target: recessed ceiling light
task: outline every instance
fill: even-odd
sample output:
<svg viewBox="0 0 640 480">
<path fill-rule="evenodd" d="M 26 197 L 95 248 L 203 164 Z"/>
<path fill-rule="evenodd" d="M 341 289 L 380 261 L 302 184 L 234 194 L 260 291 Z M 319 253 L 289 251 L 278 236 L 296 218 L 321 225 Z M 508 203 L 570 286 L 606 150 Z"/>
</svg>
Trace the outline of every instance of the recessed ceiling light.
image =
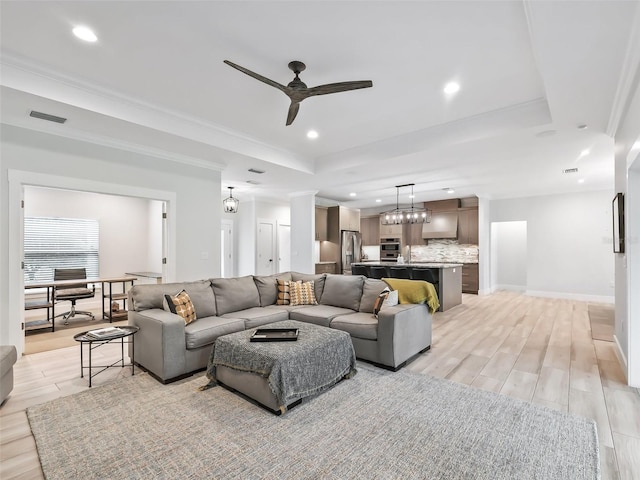
<svg viewBox="0 0 640 480">
<path fill-rule="evenodd" d="M 314 139 L 318 138 L 318 132 L 314 130 L 309 130 L 307 133 L 307 137 L 310 139 Z"/>
<path fill-rule="evenodd" d="M 85 41 L 93 43 L 97 41 L 97 37 L 93 31 L 87 27 L 83 26 L 75 26 L 72 31 L 75 36 Z"/>
<path fill-rule="evenodd" d="M 580 152 L 580 157 L 583 157 L 589 154 L 590 152 L 590 150 L 589 149 L 585 149 Z"/>
<path fill-rule="evenodd" d="M 381 199 L 376 199 L 375 202 L 377 203 L 381 203 Z"/>
<path fill-rule="evenodd" d="M 447 187 L 448 188 L 443 188 L 443 190 L 447 192 L 449 194 L 455 193 L 455 190 L 453 188 Z"/>
<path fill-rule="evenodd" d="M 576 127 L 580 130 L 584 130 L 588 128 L 588 125 L 586 124 L 581 124 Z"/>
<path fill-rule="evenodd" d="M 351 197 L 355 197 L 357 194 L 354 192 L 350 192 L 352 193 L 349 193 L 350 198 Z"/>
<path fill-rule="evenodd" d="M 578 183 L 581 184 L 585 182 L 585 179 L 584 178 L 580 178 L 579 180 L 578 178 Z"/>
<path fill-rule="evenodd" d="M 449 82 L 451 83 L 446 84 L 444 88 L 444 93 L 449 94 L 453 94 L 459 91 L 460 87 L 459 83 L 453 82 Z"/>
</svg>

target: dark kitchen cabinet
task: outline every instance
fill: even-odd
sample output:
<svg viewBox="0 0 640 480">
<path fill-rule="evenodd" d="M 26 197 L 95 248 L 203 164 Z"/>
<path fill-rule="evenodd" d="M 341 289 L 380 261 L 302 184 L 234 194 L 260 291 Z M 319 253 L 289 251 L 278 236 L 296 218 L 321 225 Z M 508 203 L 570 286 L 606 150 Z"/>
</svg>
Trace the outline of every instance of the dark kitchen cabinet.
<svg viewBox="0 0 640 480">
<path fill-rule="evenodd" d="M 478 245 L 479 228 L 478 215 L 478 208 L 462 208 L 458 210 L 458 244 L 467 244 Z"/>
<path fill-rule="evenodd" d="M 375 246 L 379 245 L 380 241 L 380 225 L 379 218 L 377 215 L 373 217 L 361 217 L 360 223 L 361 223 L 360 231 L 362 235 L 362 246 Z"/>
</svg>

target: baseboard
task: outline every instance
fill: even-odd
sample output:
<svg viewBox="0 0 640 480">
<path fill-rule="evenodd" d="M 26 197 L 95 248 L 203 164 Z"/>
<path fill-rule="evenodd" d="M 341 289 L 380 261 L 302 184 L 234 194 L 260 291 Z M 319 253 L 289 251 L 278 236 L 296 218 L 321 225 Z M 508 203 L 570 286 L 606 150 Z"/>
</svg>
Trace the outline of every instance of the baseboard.
<svg viewBox="0 0 640 480">
<path fill-rule="evenodd" d="M 628 364 L 627 359 L 616 335 L 614 333 L 613 338 L 615 345 L 614 351 L 619 362 L 623 368 L 623 373 L 628 384 L 629 383 L 628 374 L 627 376 L 628 368 Z"/>
<path fill-rule="evenodd" d="M 512 291 L 517 292 L 525 292 L 526 290 L 526 286 L 522 285 L 499 284 L 498 284 L 493 286 L 493 291 L 500 290 Z"/>
<path fill-rule="evenodd" d="M 590 295 L 584 294 L 576 294 L 565 292 L 556 292 L 542 291 L 526 290 L 524 293 L 529 296 L 537 297 L 550 298 L 563 299 L 598 303 L 615 304 L 615 296 Z"/>
</svg>

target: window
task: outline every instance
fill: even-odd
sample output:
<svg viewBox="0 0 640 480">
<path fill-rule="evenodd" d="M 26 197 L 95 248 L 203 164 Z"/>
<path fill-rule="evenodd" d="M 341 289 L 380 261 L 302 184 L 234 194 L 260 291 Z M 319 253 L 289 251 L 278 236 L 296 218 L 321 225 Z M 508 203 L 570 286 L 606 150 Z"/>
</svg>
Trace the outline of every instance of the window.
<svg viewBox="0 0 640 480">
<path fill-rule="evenodd" d="M 99 278 L 99 221 L 91 219 L 81 219 L 42 217 L 24 217 L 24 275 L 25 283 L 31 283 L 48 282 L 54 280 L 54 268 L 86 268 L 87 278 Z"/>
</svg>

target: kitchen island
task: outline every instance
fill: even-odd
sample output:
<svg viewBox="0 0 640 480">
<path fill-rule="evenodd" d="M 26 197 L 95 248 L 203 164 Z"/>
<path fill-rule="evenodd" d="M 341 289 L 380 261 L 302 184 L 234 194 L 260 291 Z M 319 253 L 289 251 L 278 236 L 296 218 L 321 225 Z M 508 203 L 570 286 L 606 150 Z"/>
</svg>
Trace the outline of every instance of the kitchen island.
<svg viewBox="0 0 640 480">
<path fill-rule="evenodd" d="M 365 275 L 369 277 L 376 277 L 372 274 L 371 267 L 385 267 L 384 277 L 416 279 L 413 272 L 414 268 L 429 269 L 433 274 L 440 304 L 439 311 L 445 311 L 462 303 L 462 263 L 407 263 L 401 264 L 394 262 L 369 261 L 365 262 L 352 263 L 352 268 L 357 265 L 365 267 Z M 400 268 L 404 274 L 400 277 L 394 274 Z"/>
</svg>

